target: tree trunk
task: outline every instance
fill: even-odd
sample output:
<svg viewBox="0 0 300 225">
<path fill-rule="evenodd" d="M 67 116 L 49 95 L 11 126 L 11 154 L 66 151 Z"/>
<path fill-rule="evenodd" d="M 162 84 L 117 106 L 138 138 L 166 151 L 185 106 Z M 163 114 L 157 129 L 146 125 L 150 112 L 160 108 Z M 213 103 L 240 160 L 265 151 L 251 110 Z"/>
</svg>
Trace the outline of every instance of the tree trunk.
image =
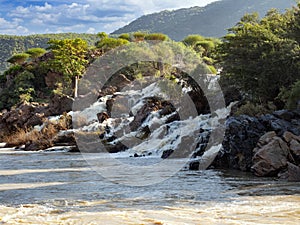
<svg viewBox="0 0 300 225">
<path fill-rule="evenodd" d="M 74 91 L 74 98 L 77 98 L 78 96 L 78 86 L 79 76 L 75 76 L 75 80 Z"/>
</svg>

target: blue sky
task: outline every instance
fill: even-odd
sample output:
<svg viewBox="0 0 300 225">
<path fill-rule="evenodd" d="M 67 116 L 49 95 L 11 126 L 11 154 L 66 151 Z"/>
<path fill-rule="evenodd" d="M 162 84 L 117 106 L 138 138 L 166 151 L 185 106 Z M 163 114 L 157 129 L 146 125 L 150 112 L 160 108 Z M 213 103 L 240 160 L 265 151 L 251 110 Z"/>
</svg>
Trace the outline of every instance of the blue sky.
<svg viewBox="0 0 300 225">
<path fill-rule="evenodd" d="M 42 0 L 0 0 L 0 34 L 9 34 L 24 35 L 38 33 L 78 32 L 81 33 L 95 33 L 104 31 L 109 33 L 127 24 L 137 18 L 143 15 L 168 9 L 170 10 L 195 6 L 202 6 L 217 0 L 148 0 L 146 1 L 140 0 L 56 0 L 40 1 Z"/>
</svg>

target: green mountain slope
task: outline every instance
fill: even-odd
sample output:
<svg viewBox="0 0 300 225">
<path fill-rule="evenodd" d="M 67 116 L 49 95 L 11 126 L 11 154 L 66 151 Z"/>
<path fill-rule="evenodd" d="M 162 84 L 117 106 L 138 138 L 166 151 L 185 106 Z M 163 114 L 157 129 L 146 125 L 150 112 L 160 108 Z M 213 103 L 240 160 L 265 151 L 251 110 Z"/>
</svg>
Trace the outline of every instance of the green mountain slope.
<svg viewBox="0 0 300 225">
<path fill-rule="evenodd" d="M 296 0 L 223 0 L 209 4 L 205 7 L 194 7 L 186 9 L 181 9 L 173 11 L 164 11 L 143 16 L 126 26 L 115 31 L 113 34 L 118 34 L 138 31 L 159 32 L 167 34 L 171 38 L 175 40 L 181 40 L 186 36 L 190 34 L 200 34 L 204 36 L 219 37 L 226 35 L 226 30 L 236 24 L 245 13 L 258 12 L 260 16 L 264 16 L 267 11 L 272 8 L 276 8 L 282 11 L 296 4 Z"/>
<path fill-rule="evenodd" d="M 24 36 L 2 35 L 0 35 L 0 72 L 5 70 L 9 66 L 6 60 L 16 53 L 20 53 L 26 51 L 27 49 L 37 47 L 46 48 L 48 47 L 47 42 L 51 39 L 81 38 L 87 41 L 91 45 L 95 43 L 98 39 L 96 34 L 86 34 L 66 33 L 62 33 L 60 34 L 43 34 Z"/>
</svg>

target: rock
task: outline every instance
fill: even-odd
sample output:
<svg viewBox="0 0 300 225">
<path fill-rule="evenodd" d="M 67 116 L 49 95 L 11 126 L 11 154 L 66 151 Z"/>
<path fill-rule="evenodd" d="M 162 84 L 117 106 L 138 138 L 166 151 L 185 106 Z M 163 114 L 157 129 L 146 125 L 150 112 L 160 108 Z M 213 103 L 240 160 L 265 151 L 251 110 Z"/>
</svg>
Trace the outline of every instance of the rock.
<svg viewBox="0 0 300 225">
<path fill-rule="evenodd" d="M 50 144 L 48 140 L 39 140 L 34 142 L 32 141 L 31 141 L 25 144 L 25 146 L 24 150 L 27 151 L 37 151 L 46 149 L 53 146 L 54 145 Z"/>
<path fill-rule="evenodd" d="M 143 140 L 149 137 L 151 133 L 151 131 L 149 127 L 150 126 L 145 126 L 141 128 L 140 128 L 137 133 L 136 136 L 138 138 L 142 140 Z"/>
<path fill-rule="evenodd" d="M 286 131 L 283 135 L 283 139 L 288 143 L 292 141 L 293 140 L 298 140 L 296 141 L 300 142 L 300 136 L 297 136 L 292 133 L 287 131 L 287 133 Z"/>
<path fill-rule="evenodd" d="M 199 160 L 194 160 L 190 162 L 189 165 L 189 170 L 199 170 L 200 164 Z"/>
<path fill-rule="evenodd" d="M 163 151 L 163 153 L 161 157 L 163 159 L 165 159 L 169 157 L 174 151 L 175 150 L 170 149 L 168 150 Z"/>
<path fill-rule="evenodd" d="M 280 111 L 276 111 L 272 114 L 275 116 L 283 120 L 290 121 L 294 118 L 294 116 L 293 112 L 286 110 L 278 110 Z"/>
<path fill-rule="evenodd" d="M 74 99 L 68 96 L 64 96 L 54 95 L 53 99 L 52 97 L 49 104 L 48 116 L 49 115 L 59 115 L 65 113 L 63 112 L 68 112 L 72 111 L 72 107 L 73 105 Z"/>
<path fill-rule="evenodd" d="M 274 131 L 270 131 L 272 132 L 269 132 L 265 134 L 260 138 L 258 142 L 258 146 L 261 147 L 271 142 L 272 139 L 277 136 L 275 132 Z"/>
<path fill-rule="evenodd" d="M 279 178 L 282 179 L 293 182 L 299 182 L 300 180 L 300 167 L 288 162 L 287 164 L 287 168 L 285 172 L 279 174 Z"/>
<path fill-rule="evenodd" d="M 258 141 L 261 136 L 266 133 L 266 129 L 257 118 L 243 115 L 236 117 L 229 117 L 226 122 L 226 127 L 225 136 L 222 144 L 223 146 L 222 150 L 220 151 L 212 164 L 213 168 L 225 168 L 236 169 L 244 171 L 250 171 L 252 164 L 253 148 L 255 148 Z"/>
<path fill-rule="evenodd" d="M 276 176 L 280 170 L 287 166 L 289 151 L 289 149 L 287 145 L 282 139 L 278 137 L 274 137 L 270 142 L 263 146 L 258 147 L 253 150 L 255 154 L 253 157 L 253 165 L 251 169 L 257 177 L 258 176 Z M 266 143 L 265 140 L 260 140 L 259 143 Z M 265 134 L 264 139 L 266 136 Z"/>
<path fill-rule="evenodd" d="M 52 142 L 54 146 L 74 146 L 76 145 L 76 141 L 74 132 L 72 131 L 60 131 L 52 140 Z"/>
<path fill-rule="evenodd" d="M 109 115 L 105 112 L 101 112 L 103 113 L 98 113 L 97 116 L 99 123 L 102 123 L 109 118 Z"/>
<path fill-rule="evenodd" d="M 147 98 L 143 101 L 145 101 L 144 105 L 139 109 L 134 117 L 134 119 L 129 125 L 132 131 L 136 131 L 142 124 L 145 120 L 150 114 L 150 113 L 154 111 L 158 111 L 170 105 L 171 103 L 164 101 L 157 97 L 149 97 L 151 98 Z"/>
<path fill-rule="evenodd" d="M 292 153 L 299 159 L 300 159 L 300 143 L 296 140 L 292 139 L 294 140 L 292 140 L 289 142 L 290 146 L 289 146 Z"/>
<path fill-rule="evenodd" d="M 112 76 L 110 80 L 109 80 L 107 85 L 104 86 L 104 89 L 108 87 L 116 87 L 117 89 L 117 91 L 121 91 L 124 87 L 130 84 L 132 82 L 123 74 L 119 74 Z"/>
<path fill-rule="evenodd" d="M 45 104 L 33 103 L 29 103 L 25 102 L 20 104 L 14 109 L 10 111 L 6 112 L 0 116 L 0 137 L 4 137 L 7 133 L 12 133 L 17 131 L 18 130 L 28 130 L 33 127 L 37 125 L 41 125 L 43 122 L 45 118 L 45 114 L 44 113 L 47 109 L 47 105 Z"/>
</svg>

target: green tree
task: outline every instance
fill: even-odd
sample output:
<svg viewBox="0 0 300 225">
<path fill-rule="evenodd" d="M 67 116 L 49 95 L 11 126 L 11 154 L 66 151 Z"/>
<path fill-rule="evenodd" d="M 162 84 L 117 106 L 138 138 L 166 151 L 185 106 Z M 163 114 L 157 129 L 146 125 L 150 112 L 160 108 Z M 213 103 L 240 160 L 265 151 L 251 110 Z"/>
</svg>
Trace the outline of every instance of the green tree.
<svg viewBox="0 0 300 225">
<path fill-rule="evenodd" d="M 117 38 L 119 39 L 104 37 L 106 38 L 101 39 L 100 41 L 96 43 L 96 47 L 102 50 L 102 52 L 106 52 L 113 49 L 118 47 L 129 43 L 129 41 L 128 40 Z"/>
<path fill-rule="evenodd" d="M 78 81 L 85 71 L 88 61 L 86 58 L 88 50 L 88 46 L 86 41 L 81 39 L 77 38 L 76 39 L 54 40 L 50 40 L 48 44 L 50 45 L 49 47 L 52 51 L 54 55 L 54 59 L 49 62 L 53 69 L 58 72 L 62 73 L 66 79 L 71 79 L 74 84 L 74 97 L 76 98 L 78 94 Z"/>
<path fill-rule="evenodd" d="M 195 35 L 190 35 L 184 38 L 182 41 L 186 46 L 189 46 L 194 47 L 196 44 L 197 43 L 201 41 L 204 41 L 205 39 L 204 37 L 200 35 L 197 35 L 193 34 Z"/>
<path fill-rule="evenodd" d="M 257 14 L 246 14 L 237 25 L 229 30 L 230 33 L 224 37 L 223 42 L 219 48 L 219 55 L 221 64 L 223 68 L 222 75 L 228 78 L 254 101 L 259 102 L 264 104 L 275 99 L 279 93 L 281 87 L 289 87 L 299 76 L 299 45 L 293 40 L 286 37 L 283 32 L 277 32 L 275 24 L 281 23 L 281 29 L 288 29 L 285 25 L 287 18 L 284 13 L 280 18 L 276 12 L 272 11 L 264 18 L 260 21 Z"/>
</svg>

